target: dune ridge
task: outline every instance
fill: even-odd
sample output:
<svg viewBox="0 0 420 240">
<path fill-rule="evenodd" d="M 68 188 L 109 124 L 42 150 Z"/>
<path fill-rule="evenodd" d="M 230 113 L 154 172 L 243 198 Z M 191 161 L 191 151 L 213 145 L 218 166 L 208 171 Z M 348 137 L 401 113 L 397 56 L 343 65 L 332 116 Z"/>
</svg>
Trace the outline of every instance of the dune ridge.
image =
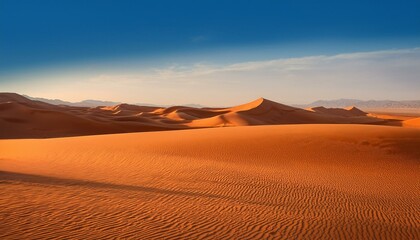
<svg viewBox="0 0 420 240">
<path fill-rule="evenodd" d="M 256 125 L 299 124 L 327 123 L 345 124 L 349 123 L 362 124 L 388 124 L 390 120 L 372 116 L 354 107 L 347 109 L 329 109 L 321 107 L 306 109 L 302 109 L 285 105 L 262 98 L 242 105 L 226 108 L 198 108 L 182 106 L 164 107 L 141 106 L 126 104 L 88 108 L 62 105 L 55 105 L 28 99 L 15 93 L 0 93 L 0 138 L 41 138 L 75 136 L 105 134 L 187 129 L 192 128 L 226 127 Z M 392 125 L 403 125 L 398 120 Z"/>
</svg>

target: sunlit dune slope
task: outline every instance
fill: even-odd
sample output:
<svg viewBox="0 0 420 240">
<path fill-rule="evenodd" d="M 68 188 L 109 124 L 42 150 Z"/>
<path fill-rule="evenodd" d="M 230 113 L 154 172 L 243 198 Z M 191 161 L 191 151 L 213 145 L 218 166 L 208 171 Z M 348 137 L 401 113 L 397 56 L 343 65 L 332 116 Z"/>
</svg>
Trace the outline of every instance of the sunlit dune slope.
<svg viewBox="0 0 420 240">
<path fill-rule="evenodd" d="M 30 100 L 17 94 L 9 93 L 0 93 L 0 138 L 38 138 L 68 136 L 90 135 L 101 134 L 131 132 L 164 130 L 181 128 L 181 126 L 171 126 L 157 122 L 145 115 L 146 114 L 158 108 L 137 106 L 133 105 L 123 104 L 111 107 L 96 108 L 76 107 L 48 104 L 43 102 Z"/>
<path fill-rule="evenodd" d="M 420 118 L 416 118 L 412 119 L 406 120 L 403 122 L 403 126 L 411 127 L 415 127 L 420 128 Z"/>
<path fill-rule="evenodd" d="M 112 239 L 116 238 L 151 239 L 417 239 L 420 235 L 420 186 L 420 129 L 365 125 L 319 125 L 307 124 L 203 129 L 30 140 L 0 140 L 0 239 Z"/>
<path fill-rule="evenodd" d="M 350 123 L 373 124 L 387 124 L 389 120 L 371 116 L 356 108 L 346 109 L 329 109 L 321 107 L 306 110 L 285 105 L 261 98 L 246 104 L 228 108 L 197 108 L 181 106 L 176 106 L 165 108 L 124 104 L 91 108 L 83 107 L 74 107 L 62 105 L 53 105 L 38 101 L 33 101 L 14 93 L 0 93 L 0 138 L 40 138 L 74 136 L 102 134 L 184 129 L 193 128 L 258 125 L 327 123 L 336 123 L 343 124 Z M 399 121 L 393 125 L 401 125 Z"/>
<path fill-rule="evenodd" d="M 309 112 L 310 111 L 332 115 L 346 117 L 358 117 L 365 116 L 368 114 L 367 113 L 353 106 L 346 108 L 327 108 L 320 106 L 322 107 L 318 107 L 308 108 Z"/>
</svg>

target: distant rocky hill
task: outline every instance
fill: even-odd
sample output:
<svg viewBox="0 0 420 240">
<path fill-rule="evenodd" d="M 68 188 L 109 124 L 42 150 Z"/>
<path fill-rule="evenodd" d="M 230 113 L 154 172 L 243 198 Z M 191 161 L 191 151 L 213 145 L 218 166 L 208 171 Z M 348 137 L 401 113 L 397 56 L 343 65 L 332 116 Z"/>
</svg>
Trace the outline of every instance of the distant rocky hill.
<svg viewBox="0 0 420 240">
<path fill-rule="evenodd" d="M 88 107 L 109 106 L 114 106 L 120 104 L 122 103 L 120 102 L 107 101 L 97 100 L 85 100 L 78 102 L 71 102 L 65 101 L 58 99 L 49 99 L 43 98 L 33 97 L 26 95 L 22 95 L 25 97 L 31 100 L 39 101 L 55 105 L 63 105 L 79 107 Z M 183 106 L 199 108 L 203 107 L 202 105 L 196 104 L 183 104 Z M 136 103 L 133 105 L 146 106 L 158 106 L 154 104 L 144 103 Z M 158 105 L 164 107 L 168 107 L 171 105 Z"/>
<path fill-rule="evenodd" d="M 339 99 L 337 100 L 319 100 L 309 104 L 295 105 L 297 107 L 306 108 L 322 106 L 330 108 L 341 108 L 351 106 L 355 106 L 362 109 L 373 109 L 396 108 L 420 108 L 420 100 L 404 101 L 380 100 L 370 100 L 366 101 L 354 99 Z"/>
<path fill-rule="evenodd" d="M 78 102 L 71 102 L 65 101 L 58 99 L 50 99 L 33 97 L 25 95 L 22 95 L 31 100 L 39 101 L 55 105 L 63 105 L 81 107 L 88 107 L 107 106 L 112 106 L 120 104 L 120 102 L 105 101 L 97 100 L 86 100 Z"/>
</svg>

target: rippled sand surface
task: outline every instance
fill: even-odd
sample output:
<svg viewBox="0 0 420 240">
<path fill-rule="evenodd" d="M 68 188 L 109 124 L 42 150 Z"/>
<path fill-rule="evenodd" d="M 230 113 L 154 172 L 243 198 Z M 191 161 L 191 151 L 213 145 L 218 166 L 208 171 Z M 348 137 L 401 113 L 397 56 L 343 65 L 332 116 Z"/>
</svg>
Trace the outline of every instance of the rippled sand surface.
<svg viewBox="0 0 420 240">
<path fill-rule="evenodd" d="M 0 239 L 140 239 L 420 239 L 420 129 L 410 128 L 343 124 L 345 125 L 288 125 L 203 129 L 43 139 L 0 140 Z"/>
</svg>

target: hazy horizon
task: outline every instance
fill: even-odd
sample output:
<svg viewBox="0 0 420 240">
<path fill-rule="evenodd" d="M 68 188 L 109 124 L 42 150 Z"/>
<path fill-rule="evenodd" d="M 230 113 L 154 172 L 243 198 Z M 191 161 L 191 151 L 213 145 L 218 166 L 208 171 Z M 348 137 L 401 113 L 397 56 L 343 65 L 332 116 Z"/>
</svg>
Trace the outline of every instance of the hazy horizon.
<svg viewBox="0 0 420 240">
<path fill-rule="evenodd" d="M 398 102 L 413 101 L 420 101 L 420 99 L 403 99 L 399 100 L 391 99 L 366 99 L 346 98 L 324 99 L 318 99 L 314 101 L 310 102 L 300 103 L 289 103 L 267 98 L 263 96 L 252 99 L 248 99 L 244 101 L 237 103 L 236 105 L 242 104 L 254 101 L 260 98 L 262 98 L 280 103 L 294 106 L 303 105 L 309 105 L 313 103 L 321 101 L 321 102 L 345 101 L 347 100 L 352 101 L 361 101 L 365 102 L 370 101 L 394 101 Z M 58 98 L 50 98 L 35 96 L 28 95 L 23 93 L 13 92 L 3 92 L 6 93 L 15 93 L 27 97 L 34 99 L 42 99 L 54 101 L 56 100 L 65 102 L 74 103 L 81 103 L 87 101 L 110 102 L 115 103 L 119 103 L 139 105 L 143 104 L 159 106 L 159 105 L 152 102 L 127 102 L 115 100 L 101 99 L 93 99 L 93 98 L 74 101 Z M 205 107 L 231 107 L 235 105 L 228 106 L 230 105 L 205 105 L 193 102 L 186 102 L 178 105 L 195 105 Z M 160 106 L 174 106 L 178 104 L 166 103 L 168 104 L 160 104 Z"/>
</svg>

